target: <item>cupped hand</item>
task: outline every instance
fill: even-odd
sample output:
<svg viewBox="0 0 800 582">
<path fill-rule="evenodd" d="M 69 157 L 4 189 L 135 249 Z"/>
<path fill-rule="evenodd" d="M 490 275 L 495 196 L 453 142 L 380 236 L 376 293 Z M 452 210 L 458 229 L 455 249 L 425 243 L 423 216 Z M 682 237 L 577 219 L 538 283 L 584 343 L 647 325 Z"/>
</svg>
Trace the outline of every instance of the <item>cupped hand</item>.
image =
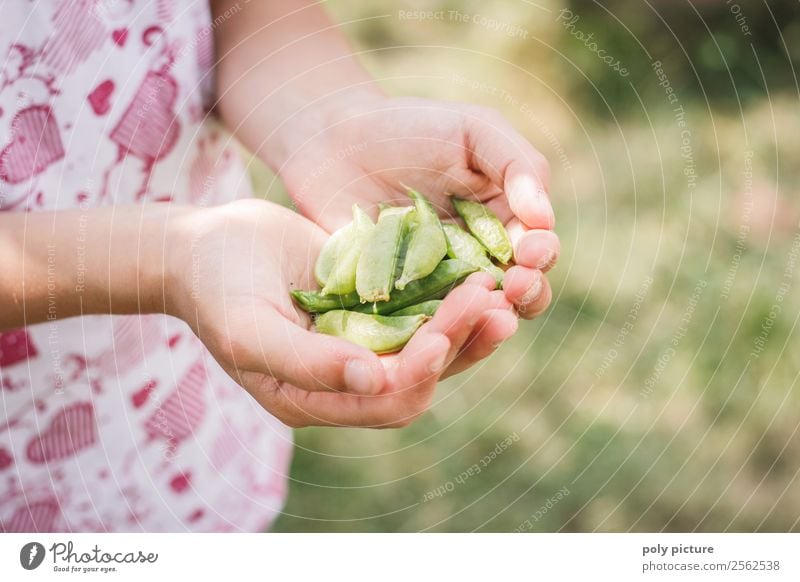
<svg viewBox="0 0 800 582">
<path fill-rule="evenodd" d="M 456 372 L 484 357 L 516 330 L 516 318 L 502 292 L 491 292 L 492 278 L 476 273 L 447 297 L 434 318 L 424 325 L 400 353 L 382 356 L 340 338 L 314 333 L 310 317 L 293 305 L 289 290 L 314 288 L 313 266 L 328 233 L 299 215 L 275 204 L 249 199 L 213 208 L 193 210 L 180 221 L 170 253 L 174 267 L 169 290 L 174 313 L 190 325 L 222 367 L 273 415 L 292 427 L 315 425 L 388 427 L 405 426 L 428 407 L 437 381 L 446 374 Z"/>
<path fill-rule="evenodd" d="M 523 317 L 532 318 L 545 311 L 553 295 L 544 273 L 556 263 L 560 248 L 558 237 L 553 233 L 554 215 L 548 194 L 549 166 L 545 158 L 496 111 L 478 106 L 413 98 L 388 98 L 371 95 L 361 98 L 334 99 L 316 108 L 308 108 L 284 125 L 292 132 L 284 139 L 286 158 L 275 165 L 299 211 L 330 232 L 348 222 L 353 202 L 373 212 L 380 202 L 409 203 L 402 185 L 407 185 L 424 193 L 438 207 L 442 217 L 451 214 L 450 196 L 476 199 L 485 203 L 505 224 L 512 240 L 516 265 L 508 271 L 504 284 L 505 295 Z"/>
</svg>

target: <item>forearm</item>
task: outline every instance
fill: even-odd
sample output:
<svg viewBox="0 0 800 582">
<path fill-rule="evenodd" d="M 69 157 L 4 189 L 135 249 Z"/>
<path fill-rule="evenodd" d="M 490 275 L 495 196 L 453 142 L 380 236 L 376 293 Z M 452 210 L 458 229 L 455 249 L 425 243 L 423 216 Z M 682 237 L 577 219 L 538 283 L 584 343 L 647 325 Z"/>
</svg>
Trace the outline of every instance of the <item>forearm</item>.
<svg viewBox="0 0 800 582">
<path fill-rule="evenodd" d="M 324 109 L 323 104 L 333 101 L 356 105 L 360 100 L 374 98 L 382 93 L 375 82 L 353 56 L 345 38 L 320 5 L 304 0 L 266 0 L 248 3 L 238 12 L 232 13 L 232 7 L 239 5 L 234 0 L 216 0 L 212 3 L 214 8 L 216 53 L 218 58 L 217 87 L 220 109 L 223 119 L 249 149 L 259 155 L 276 170 L 306 136 L 297 131 L 297 123 L 290 122 L 298 113 L 307 118 Z"/>
<path fill-rule="evenodd" d="M 110 207 L 50 212 L 22 213 L 0 213 L 0 330 L 79 315 L 98 314 L 123 314 L 164 312 L 170 308 L 164 291 L 169 288 L 169 271 L 166 267 L 173 259 L 175 225 L 187 211 L 179 207 L 157 204 L 129 207 Z"/>
</svg>

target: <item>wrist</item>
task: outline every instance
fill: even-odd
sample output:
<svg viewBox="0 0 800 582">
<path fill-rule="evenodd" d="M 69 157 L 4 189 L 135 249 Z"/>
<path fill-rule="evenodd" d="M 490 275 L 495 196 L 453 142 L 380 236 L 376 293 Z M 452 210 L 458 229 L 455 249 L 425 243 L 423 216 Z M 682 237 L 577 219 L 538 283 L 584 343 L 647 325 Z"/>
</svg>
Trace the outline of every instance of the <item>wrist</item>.
<svg viewBox="0 0 800 582">
<path fill-rule="evenodd" d="M 140 264 L 139 277 L 147 291 L 148 306 L 151 311 L 160 312 L 188 321 L 192 312 L 196 293 L 193 273 L 197 270 L 197 249 L 205 209 L 188 206 L 164 205 L 164 211 L 160 219 L 153 223 L 150 234 L 156 243 L 151 246 L 149 258 Z"/>
<path fill-rule="evenodd" d="M 299 152 L 314 139 L 324 139 L 325 132 L 331 130 L 335 125 L 377 105 L 388 98 L 374 83 L 362 87 L 342 89 L 310 102 L 298 100 L 286 107 L 286 113 L 257 154 L 277 174 L 281 176 L 292 163 Z"/>
</svg>

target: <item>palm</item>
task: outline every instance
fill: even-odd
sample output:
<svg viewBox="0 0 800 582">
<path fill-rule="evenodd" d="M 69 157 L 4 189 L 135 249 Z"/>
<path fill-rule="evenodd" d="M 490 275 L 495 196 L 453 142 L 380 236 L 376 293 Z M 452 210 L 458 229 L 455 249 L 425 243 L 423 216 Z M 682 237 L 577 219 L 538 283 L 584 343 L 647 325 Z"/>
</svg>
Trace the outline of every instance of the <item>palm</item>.
<svg viewBox="0 0 800 582">
<path fill-rule="evenodd" d="M 468 123 L 487 124 L 485 128 L 503 132 L 502 121 L 484 120 L 480 108 L 408 98 L 391 100 L 359 111 L 335 122 L 306 142 L 282 171 L 290 192 L 302 213 L 328 230 L 333 230 L 347 221 L 353 202 L 369 209 L 380 203 L 405 200 L 402 184 L 407 184 L 425 193 L 444 216 L 450 212 L 449 195 L 474 196 L 487 203 L 505 223 L 513 216 L 506 198 L 491 179 L 491 159 L 481 158 L 482 145 L 469 143 L 465 128 Z M 500 174 L 504 168 L 496 168 L 495 173 Z"/>
</svg>

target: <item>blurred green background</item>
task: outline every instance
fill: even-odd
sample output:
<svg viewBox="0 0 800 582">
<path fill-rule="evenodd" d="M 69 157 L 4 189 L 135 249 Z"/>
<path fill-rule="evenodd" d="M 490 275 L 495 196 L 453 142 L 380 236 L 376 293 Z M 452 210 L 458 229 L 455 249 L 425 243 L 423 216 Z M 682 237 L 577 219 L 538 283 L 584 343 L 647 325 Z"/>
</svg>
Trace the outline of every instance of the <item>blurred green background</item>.
<svg viewBox="0 0 800 582">
<path fill-rule="evenodd" d="M 482 364 L 442 384 L 429 414 L 402 431 L 307 429 L 298 431 L 289 500 L 276 531 L 800 531 L 800 485 L 798 296 L 800 239 L 797 183 L 800 124 L 795 66 L 800 56 L 800 22 L 796 0 L 762 2 L 506 1 L 392 2 L 327 2 L 367 67 L 390 93 L 481 103 L 501 110 L 553 163 L 552 193 L 564 252 L 552 275 L 554 306 L 539 320 L 522 325 L 519 333 Z M 280 187 L 262 168 L 253 167 L 255 185 L 274 199 L 284 199 Z M 430 17 L 408 17 L 414 11 L 442 11 Z"/>
</svg>

